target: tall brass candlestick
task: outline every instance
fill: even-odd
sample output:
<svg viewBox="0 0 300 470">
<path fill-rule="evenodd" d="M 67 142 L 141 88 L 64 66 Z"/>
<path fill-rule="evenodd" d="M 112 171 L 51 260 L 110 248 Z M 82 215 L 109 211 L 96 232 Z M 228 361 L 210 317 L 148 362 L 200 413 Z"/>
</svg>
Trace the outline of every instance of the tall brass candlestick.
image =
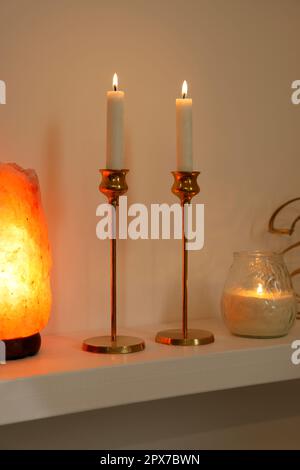
<svg viewBox="0 0 300 470">
<path fill-rule="evenodd" d="M 99 188 L 100 192 L 104 194 L 114 209 L 112 220 L 110 247 L 110 253 L 111 273 L 110 280 L 111 286 L 110 290 L 111 298 L 111 334 L 108 336 L 99 336 L 86 339 L 83 343 L 83 350 L 98 353 L 121 354 L 131 353 L 141 351 L 145 348 L 145 344 L 142 339 L 135 337 L 117 335 L 117 316 L 116 299 L 117 291 L 116 287 L 117 277 L 117 261 L 116 238 L 116 228 L 115 224 L 116 216 L 116 211 L 119 204 L 119 197 L 127 192 L 128 187 L 126 181 L 126 175 L 129 170 L 115 170 L 105 169 L 100 171 L 102 178 Z"/>
<path fill-rule="evenodd" d="M 214 337 L 212 333 L 206 330 L 192 329 L 188 329 L 188 257 L 187 242 L 185 224 L 185 205 L 190 204 L 193 197 L 199 193 L 200 189 L 197 182 L 197 178 L 200 172 L 194 171 L 190 172 L 182 171 L 174 171 L 172 173 L 174 177 L 174 182 L 172 188 L 172 193 L 179 197 L 182 209 L 182 329 L 171 329 L 158 332 L 156 336 L 156 342 L 171 345 L 193 346 L 207 344 L 214 342 Z"/>
</svg>

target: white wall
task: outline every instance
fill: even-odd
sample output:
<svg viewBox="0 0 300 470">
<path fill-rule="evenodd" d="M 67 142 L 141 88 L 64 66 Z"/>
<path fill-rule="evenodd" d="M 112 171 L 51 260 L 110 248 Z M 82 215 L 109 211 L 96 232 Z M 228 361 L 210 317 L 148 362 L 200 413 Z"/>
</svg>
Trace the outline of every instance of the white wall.
<svg viewBox="0 0 300 470">
<path fill-rule="evenodd" d="M 49 224 L 54 259 L 53 274 L 54 307 L 48 332 L 108 327 L 108 298 L 109 272 L 108 243 L 97 240 L 95 234 L 97 204 L 105 200 L 98 190 L 98 168 L 105 166 L 105 93 L 111 86 L 112 73 L 117 70 L 126 95 L 127 129 L 127 165 L 130 169 L 128 197 L 131 202 L 176 202 L 170 191 L 172 180 L 170 173 L 175 167 L 175 100 L 185 77 L 189 82 L 194 104 L 194 142 L 195 168 L 201 170 L 201 194 L 196 200 L 206 205 L 206 234 L 205 250 L 192 254 L 190 266 L 190 317 L 218 315 L 220 293 L 234 250 L 263 247 L 273 243 L 274 237 L 266 236 L 266 223 L 271 212 L 280 203 L 299 194 L 299 141 L 300 109 L 290 103 L 291 83 L 300 75 L 298 54 L 300 5 L 298 1 L 268 0 L 185 0 L 55 0 L 0 0 L 0 78 L 7 83 L 7 104 L 0 107 L 0 160 L 14 160 L 23 166 L 36 168 L 39 175 Z M 130 241 L 119 243 L 119 325 L 130 326 L 178 319 L 180 296 L 180 243 L 176 241 Z"/>
<path fill-rule="evenodd" d="M 98 190 L 98 168 L 105 166 L 105 91 L 110 88 L 112 74 L 117 71 L 126 94 L 127 129 L 126 133 L 127 165 L 130 169 L 128 194 L 130 202 L 176 202 L 170 191 L 172 180 L 169 172 L 175 168 L 175 103 L 183 78 L 188 80 L 194 105 L 194 145 L 195 169 L 201 170 L 201 193 L 196 201 L 205 203 L 206 240 L 204 251 L 192 253 L 190 265 L 190 317 L 219 315 L 219 300 L 222 287 L 234 250 L 273 247 L 288 243 L 266 233 L 268 216 L 281 202 L 299 195 L 299 141 L 300 107 L 291 105 L 291 82 L 299 77 L 300 3 L 296 0 L 32 0 L 0 0 L 0 78 L 7 84 L 7 104 L 0 107 L 0 160 L 14 161 L 26 167 L 34 167 L 39 174 L 53 251 L 53 314 L 47 330 L 54 333 L 83 329 L 105 328 L 109 325 L 108 304 L 109 271 L 108 243 L 97 241 L 95 234 L 97 204 L 104 201 Z M 176 320 L 180 313 L 180 243 L 176 241 L 122 241 L 119 250 L 119 324 L 125 327 Z M 183 445 L 195 445 L 188 431 Z M 40 446 L 47 445 L 47 436 L 41 435 Z M 177 401 L 170 401 L 169 409 L 177 410 Z M 75 418 L 60 418 L 65 426 Z M 152 437 L 145 437 L 145 443 L 154 441 Z M 213 439 L 217 436 L 211 427 Z"/>
</svg>

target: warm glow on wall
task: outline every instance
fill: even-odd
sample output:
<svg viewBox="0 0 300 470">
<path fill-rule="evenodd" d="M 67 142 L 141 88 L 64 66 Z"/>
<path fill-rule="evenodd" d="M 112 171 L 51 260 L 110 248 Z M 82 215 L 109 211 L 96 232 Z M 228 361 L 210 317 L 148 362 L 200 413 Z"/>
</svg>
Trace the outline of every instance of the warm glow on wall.
<svg viewBox="0 0 300 470">
<path fill-rule="evenodd" d="M 49 317 L 51 305 L 51 295 L 49 275 L 50 267 L 50 256 L 47 230 L 40 198 L 39 184 L 35 172 L 31 170 L 24 170 L 14 164 L 0 164 L 0 340 L 15 340 L 35 336 L 46 324 Z M 7 345 L 13 343 L 7 341 Z"/>
</svg>

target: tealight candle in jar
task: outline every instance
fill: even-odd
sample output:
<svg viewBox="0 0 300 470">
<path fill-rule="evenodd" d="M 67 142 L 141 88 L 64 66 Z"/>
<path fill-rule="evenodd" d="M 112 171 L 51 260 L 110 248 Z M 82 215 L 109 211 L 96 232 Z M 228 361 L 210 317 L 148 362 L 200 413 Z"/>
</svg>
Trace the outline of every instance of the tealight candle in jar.
<svg viewBox="0 0 300 470">
<path fill-rule="evenodd" d="M 260 252 L 241 252 L 234 254 L 234 261 L 224 288 L 222 299 L 222 311 L 225 323 L 230 331 L 235 335 L 262 338 L 280 337 L 286 335 L 292 326 L 296 317 L 296 300 L 288 271 L 280 254 Z"/>
</svg>

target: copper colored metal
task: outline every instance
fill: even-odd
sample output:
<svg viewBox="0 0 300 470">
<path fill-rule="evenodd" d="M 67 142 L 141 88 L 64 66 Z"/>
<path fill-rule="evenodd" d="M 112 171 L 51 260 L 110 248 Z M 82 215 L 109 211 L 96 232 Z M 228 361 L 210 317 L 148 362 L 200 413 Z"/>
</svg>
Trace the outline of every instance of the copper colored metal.
<svg viewBox="0 0 300 470">
<path fill-rule="evenodd" d="M 174 182 L 172 187 L 172 191 L 180 200 L 182 206 L 187 203 L 191 202 L 192 198 L 200 192 L 200 188 L 198 184 L 197 179 L 200 173 L 201 172 L 195 171 L 190 172 L 178 171 L 173 171 L 172 174 L 174 178 Z"/>
<path fill-rule="evenodd" d="M 180 200 L 182 211 L 182 330 L 168 330 L 160 331 L 156 336 L 156 342 L 171 345 L 176 345 L 193 346 L 211 343 L 214 341 L 214 337 L 211 332 L 203 330 L 188 330 L 188 251 L 186 245 L 187 242 L 185 224 L 185 205 L 191 203 L 192 198 L 201 191 L 197 182 L 197 178 L 200 172 L 196 171 L 189 172 L 181 171 L 174 171 L 172 174 L 174 178 L 174 182 L 172 187 L 172 191 Z"/>
<path fill-rule="evenodd" d="M 289 228 L 275 228 L 274 223 L 275 225 L 275 220 L 278 214 L 287 206 L 295 202 L 300 200 L 300 197 L 297 197 L 286 202 L 276 209 L 270 218 L 269 222 L 268 227 L 270 233 L 285 234 L 292 235 L 295 229 L 296 223 L 300 220 L 300 216 L 299 216 L 295 219 L 294 220 Z"/>
<path fill-rule="evenodd" d="M 300 216 L 297 216 L 291 223 L 290 227 L 278 228 L 275 227 L 275 220 L 278 215 L 284 208 L 297 201 L 300 201 L 300 197 L 298 197 L 290 200 L 279 206 L 274 212 L 271 216 L 268 225 L 268 229 L 270 233 L 278 234 L 283 235 L 290 235 L 290 236 L 294 233 L 296 225 L 300 221 Z M 283 255 L 287 253 L 300 246 L 300 240 L 286 247 L 281 253 Z M 291 278 L 300 275 L 300 268 L 296 268 L 293 272 L 290 273 Z M 300 302 L 300 296 L 296 291 L 295 293 L 299 304 Z M 300 312 L 297 313 L 297 319 L 300 319 Z"/>
<path fill-rule="evenodd" d="M 117 316 L 116 312 L 117 308 L 116 301 L 116 285 L 117 281 L 116 274 L 116 239 L 114 238 L 110 240 L 111 248 L 111 302 L 111 340 L 114 341 L 116 340 L 117 330 Z"/>
<path fill-rule="evenodd" d="M 185 204 L 190 204 L 192 198 L 200 192 L 200 188 L 197 181 L 197 178 L 200 172 L 184 172 L 176 171 L 172 173 L 174 178 L 174 182 L 172 187 L 172 191 L 180 200 L 182 208 L 182 318 L 182 326 L 183 336 L 186 340 L 188 329 L 188 255 L 188 251 L 186 248 L 187 238 L 186 240 L 185 219 Z"/>
<path fill-rule="evenodd" d="M 119 197 L 126 193 L 128 189 L 128 186 L 126 180 L 126 174 L 130 171 L 126 169 L 118 170 L 101 169 L 100 171 L 102 178 L 99 188 L 100 192 L 104 194 L 107 198 L 109 203 L 115 206 L 117 206 L 119 202 Z"/>
<path fill-rule="evenodd" d="M 113 236 L 110 241 L 111 261 L 111 270 L 110 268 L 111 284 L 111 340 L 115 342 L 117 333 L 117 315 L 116 294 L 117 274 L 116 265 L 117 261 L 116 232 L 116 212 L 119 201 L 119 197 L 127 192 L 128 188 L 126 180 L 126 175 L 129 171 L 125 169 L 119 170 L 101 169 L 100 171 L 102 178 L 99 188 L 100 192 L 104 194 L 107 198 L 109 203 L 114 207 L 113 219 L 112 220 L 113 226 L 112 230 Z"/>
<path fill-rule="evenodd" d="M 125 169 L 118 170 L 102 169 L 100 171 L 102 178 L 99 188 L 100 192 L 104 194 L 114 209 L 112 219 L 112 237 L 110 241 L 110 271 L 111 321 L 111 331 L 110 336 L 103 336 L 88 338 L 83 343 L 83 349 L 90 352 L 114 354 L 123 354 L 141 351 L 145 348 L 145 344 L 143 340 L 135 337 L 121 336 L 117 336 L 117 263 L 116 220 L 116 213 L 119 202 L 119 197 L 127 192 L 128 188 L 126 181 L 126 175 L 129 171 Z"/>
</svg>

